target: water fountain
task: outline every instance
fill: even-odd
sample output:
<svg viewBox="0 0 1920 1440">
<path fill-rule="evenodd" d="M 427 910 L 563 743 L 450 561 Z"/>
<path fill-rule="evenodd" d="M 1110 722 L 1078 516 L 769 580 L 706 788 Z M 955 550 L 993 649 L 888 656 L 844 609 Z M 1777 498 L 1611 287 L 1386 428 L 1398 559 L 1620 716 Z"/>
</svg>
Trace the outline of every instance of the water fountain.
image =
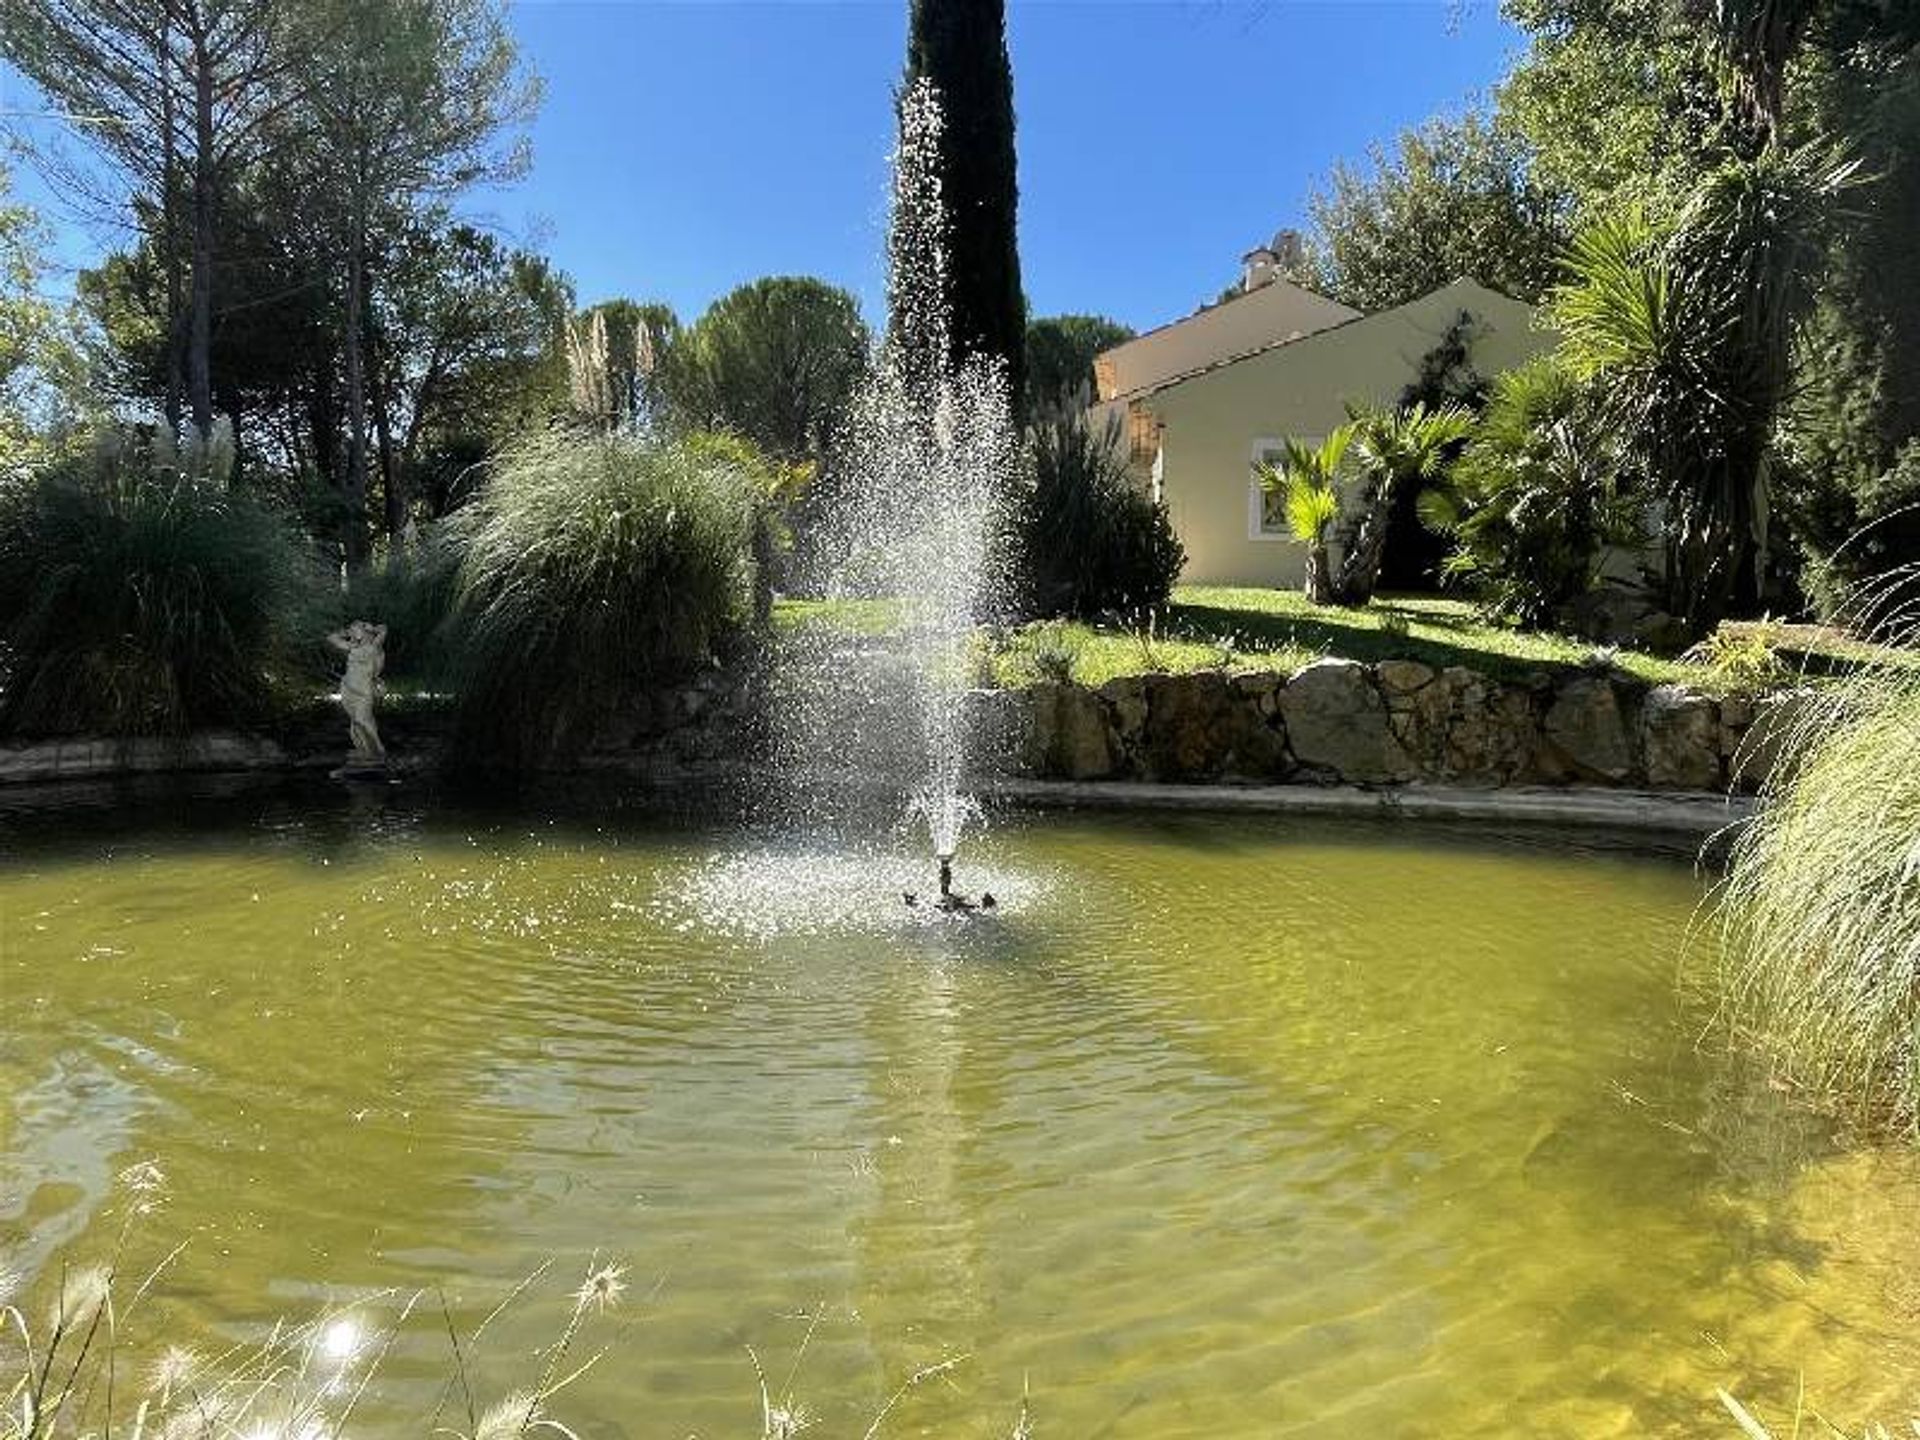
<svg viewBox="0 0 1920 1440">
<path fill-rule="evenodd" d="M 938 909 L 971 909 L 952 888 L 952 865 L 968 823 L 981 813 L 967 789 L 979 759 L 970 695 L 976 628 L 1007 592 L 1007 536 L 1020 468 L 1003 367 L 989 358 L 952 359 L 946 297 L 948 223 L 936 161 L 943 119 L 936 91 L 922 80 L 901 96 L 888 248 L 890 326 L 876 365 L 853 406 L 818 546 L 817 591 L 834 600 L 872 600 L 890 613 L 882 633 L 859 641 L 825 628 L 792 644 L 782 670 L 776 727 L 788 818 L 835 831 L 836 842 L 873 820 L 923 826 L 941 877 Z"/>
</svg>

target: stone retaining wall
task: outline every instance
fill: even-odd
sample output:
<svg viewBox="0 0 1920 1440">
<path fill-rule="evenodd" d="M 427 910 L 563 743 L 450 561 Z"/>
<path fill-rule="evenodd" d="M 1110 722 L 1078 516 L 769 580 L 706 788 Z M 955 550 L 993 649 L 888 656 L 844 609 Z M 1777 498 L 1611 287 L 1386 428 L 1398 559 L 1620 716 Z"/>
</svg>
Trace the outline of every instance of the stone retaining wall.
<svg viewBox="0 0 1920 1440">
<path fill-rule="evenodd" d="M 1045 779 L 1327 784 L 1586 785 L 1702 791 L 1754 790 L 1772 763 L 1779 721 L 1797 701 L 1791 694 L 1760 701 L 1712 697 L 1674 686 L 1652 687 L 1620 671 L 1536 675 L 1504 682 L 1463 666 L 1438 669 L 1415 662 L 1324 659 L 1294 674 L 1250 672 L 1122 677 L 1095 688 L 1045 683 L 1011 698 L 1013 741 L 1025 773 Z"/>
<path fill-rule="evenodd" d="M 0 747 L 0 785 L 161 773 L 218 773 L 283 769 L 298 762 L 274 739 L 226 732 L 207 732 L 177 740 L 145 738 L 125 740 L 88 738 L 51 740 Z"/>
<path fill-rule="evenodd" d="M 1026 690 L 981 692 L 976 697 L 995 737 L 989 752 L 1010 755 L 1019 774 L 1046 780 L 1262 784 L 1441 784 L 1486 787 L 1574 785 L 1704 792 L 1753 791 L 1772 763 L 1777 722 L 1799 702 L 1791 694 L 1760 701 L 1710 697 L 1673 686 L 1651 687 L 1621 672 L 1546 674 L 1505 682 L 1469 668 L 1326 659 L 1289 676 L 1264 671 L 1127 676 L 1098 687 L 1045 683 Z M 753 763 L 768 750 L 762 689 L 750 677 L 716 669 L 658 694 L 607 730 L 577 762 L 580 769 L 618 769 L 658 779 L 683 779 Z M 336 711 L 324 706 L 276 739 L 212 733 L 181 741 L 68 740 L 0 749 L 0 783 L 171 771 L 264 770 L 338 764 L 345 747 Z M 430 764 L 441 746 L 442 726 L 431 716 L 394 716 L 391 744 L 397 761 Z"/>
</svg>

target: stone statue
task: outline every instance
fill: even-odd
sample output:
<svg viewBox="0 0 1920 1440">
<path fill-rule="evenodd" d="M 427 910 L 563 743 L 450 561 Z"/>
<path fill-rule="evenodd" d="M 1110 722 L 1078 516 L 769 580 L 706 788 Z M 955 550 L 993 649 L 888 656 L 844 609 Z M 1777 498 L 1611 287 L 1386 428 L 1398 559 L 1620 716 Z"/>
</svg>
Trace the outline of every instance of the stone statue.
<svg viewBox="0 0 1920 1440">
<path fill-rule="evenodd" d="M 373 713 L 384 663 L 384 643 L 388 627 L 365 621 L 356 621 L 328 637 L 328 643 L 348 657 L 340 689 L 340 702 L 349 719 L 351 748 L 344 770 L 384 770 L 387 760 Z"/>
</svg>

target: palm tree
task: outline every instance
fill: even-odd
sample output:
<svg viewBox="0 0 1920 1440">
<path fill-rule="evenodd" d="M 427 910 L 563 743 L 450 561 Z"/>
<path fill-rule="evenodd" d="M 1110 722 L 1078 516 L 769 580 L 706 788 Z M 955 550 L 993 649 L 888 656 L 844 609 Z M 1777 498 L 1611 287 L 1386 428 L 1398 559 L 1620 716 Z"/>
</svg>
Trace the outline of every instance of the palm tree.
<svg viewBox="0 0 1920 1440">
<path fill-rule="evenodd" d="M 1791 386 L 1793 330 L 1806 311 L 1822 225 L 1834 193 L 1850 182 L 1854 167 L 1821 141 L 1790 147 L 1786 134 L 1786 77 L 1819 8 L 1818 0 L 1685 0 L 1723 82 L 1719 152 L 1671 224 L 1658 232 L 1639 214 L 1604 222 L 1576 240 L 1569 258 L 1569 280 L 1551 302 L 1577 375 L 1605 378 L 1611 418 L 1669 507 L 1668 604 L 1696 634 L 1708 632 L 1739 598 L 1757 598 L 1775 428 Z"/>
<path fill-rule="evenodd" d="M 1792 332 L 1805 308 L 1819 252 L 1815 239 L 1832 197 L 1851 180 L 1854 166 L 1823 147 L 1783 148 L 1770 144 L 1755 158 L 1727 157 L 1701 181 L 1676 220 L 1663 231 L 1637 210 L 1599 221 L 1576 238 L 1567 258 L 1569 279 L 1550 298 L 1550 311 L 1563 336 L 1563 356 L 1578 379 L 1603 381 L 1606 418 L 1668 506 L 1667 606 L 1695 633 L 1706 634 L 1755 581 L 1756 558 L 1764 544 L 1775 423 L 1790 388 Z"/>
<path fill-rule="evenodd" d="M 1336 485 L 1356 433 L 1352 422 L 1338 427 L 1317 447 L 1291 437 L 1284 440 L 1278 462 L 1261 465 L 1258 474 L 1264 491 L 1283 494 L 1287 524 L 1294 537 L 1308 547 L 1304 589 L 1308 599 L 1317 604 L 1329 604 L 1333 598 L 1333 577 L 1326 542 L 1342 507 Z"/>
<path fill-rule="evenodd" d="M 1473 428 L 1473 417 L 1463 406 L 1444 404 L 1431 408 L 1423 400 L 1403 408 L 1351 407 L 1352 449 L 1361 483 L 1358 497 L 1359 515 L 1346 533 L 1338 575 L 1332 590 L 1340 604 L 1363 605 L 1373 596 L 1383 562 L 1388 525 L 1398 493 L 1407 486 L 1422 486 L 1437 479 Z"/>
</svg>

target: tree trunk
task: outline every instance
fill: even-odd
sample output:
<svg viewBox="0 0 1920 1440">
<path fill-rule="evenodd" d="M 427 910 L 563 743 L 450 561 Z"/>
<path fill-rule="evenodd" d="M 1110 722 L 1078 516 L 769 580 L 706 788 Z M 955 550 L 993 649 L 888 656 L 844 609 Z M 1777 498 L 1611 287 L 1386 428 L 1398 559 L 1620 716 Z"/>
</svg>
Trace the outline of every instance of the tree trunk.
<svg viewBox="0 0 1920 1440">
<path fill-rule="evenodd" d="M 166 390 L 163 410 L 169 430 L 176 438 L 181 426 L 185 385 L 183 360 L 184 312 L 179 230 L 178 161 L 171 62 L 171 13 L 164 14 L 157 47 L 155 72 L 160 91 L 162 120 L 162 168 L 160 238 L 166 283 Z"/>
<path fill-rule="evenodd" d="M 1366 500 L 1359 520 L 1343 553 L 1338 580 L 1333 587 L 1337 601 L 1344 605 L 1364 605 L 1369 601 L 1377 585 L 1383 561 L 1394 493 L 1390 483 L 1382 482 Z"/>
<path fill-rule="evenodd" d="M 1321 605 L 1331 604 L 1333 598 L 1332 575 L 1327 546 L 1323 540 L 1315 540 L 1309 547 L 1306 564 L 1304 590 L 1307 598 L 1313 603 Z"/>
<path fill-rule="evenodd" d="M 190 329 L 187 362 L 189 402 L 193 422 L 203 437 L 211 428 L 212 414 L 210 349 L 211 345 L 212 279 L 215 185 L 213 73 L 204 28 L 193 34 L 195 97 L 195 145 L 192 210 L 193 228 Z"/>
<path fill-rule="evenodd" d="M 409 507 L 403 470 L 397 465 L 390 410 L 390 389 L 387 382 L 386 357 L 380 347 L 374 347 L 371 379 L 373 419 L 384 503 L 385 528 L 390 543 L 399 543 L 407 524 Z"/>
<path fill-rule="evenodd" d="M 365 279 L 363 187 L 357 185 L 352 207 L 352 234 L 349 243 L 345 325 L 346 376 L 349 440 L 344 498 L 348 507 L 344 543 L 348 565 L 359 565 L 366 555 L 365 522 L 368 474 L 367 419 L 364 342 Z"/>
</svg>

